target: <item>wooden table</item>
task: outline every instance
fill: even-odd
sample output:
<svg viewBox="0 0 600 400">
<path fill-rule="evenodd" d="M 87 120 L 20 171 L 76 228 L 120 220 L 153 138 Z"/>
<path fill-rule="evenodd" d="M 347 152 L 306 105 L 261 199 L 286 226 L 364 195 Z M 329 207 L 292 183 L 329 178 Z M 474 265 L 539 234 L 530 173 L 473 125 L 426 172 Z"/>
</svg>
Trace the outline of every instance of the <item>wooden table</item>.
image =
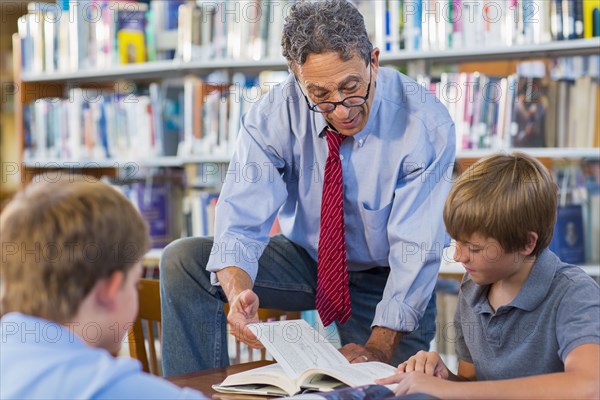
<svg viewBox="0 0 600 400">
<path fill-rule="evenodd" d="M 270 361 L 257 361 L 254 362 L 239 364 L 221 368 L 217 368 L 181 375 L 172 376 L 165 378 L 169 381 L 180 387 L 189 387 L 200 391 L 208 398 L 233 400 L 237 399 L 252 400 L 264 400 L 269 398 L 266 396 L 261 396 L 218 393 L 211 388 L 213 384 L 221 383 L 228 375 L 244 371 L 273 363 Z"/>
</svg>

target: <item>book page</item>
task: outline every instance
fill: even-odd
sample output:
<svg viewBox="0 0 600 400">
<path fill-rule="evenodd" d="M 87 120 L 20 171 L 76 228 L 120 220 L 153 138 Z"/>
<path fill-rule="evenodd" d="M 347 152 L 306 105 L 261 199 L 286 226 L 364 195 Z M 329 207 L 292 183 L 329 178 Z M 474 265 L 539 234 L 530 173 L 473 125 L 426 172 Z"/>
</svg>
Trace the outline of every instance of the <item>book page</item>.
<svg viewBox="0 0 600 400">
<path fill-rule="evenodd" d="M 350 365 L 343 355 L 328 342 L 304 320 L 290 320 L 288 321 L 278 321 L 266 323 L 260 323 L 249 325 L 265 348 L 269 351 L 281 366 L 288 376 L 295 379 L 308 369 L 313 368 L 324 368 L 336 366 Z"/>
<path fill-rule="evenodd" d="M 301 388 L 313 388 L 318 385 L 323 376 L 334 378 L 347 385 L 353 387 L 368 385 L 372 385 L 376 379 L 387 377 L 394 374 L 397 369 L 390 365 L 379 362 L 368 362 L 362 363 L 333 366 L 328 368 L 311 369 L 305 372 L 299 379 Z M 393 391 L 396 384 L 386 386 Z M 328 382 L 330 379 L 326 379 Z"/>
<path fill-rule="evenodd" d="M 289 395 L 296 393 L 299 389 L 295 382 L 288 377 L 279 364 L 271 364 L 266 366 L 260 367 L 230 375 L 219 385 L 214 385 L 213 389 L 220 392 L 253 393 L 257 393 L 263 391 L 265 395 L 268 391 L 271 394 L 277 393 L 282 394 L 270 386 L 277 387 L 285 393 Z"/>
</svg>

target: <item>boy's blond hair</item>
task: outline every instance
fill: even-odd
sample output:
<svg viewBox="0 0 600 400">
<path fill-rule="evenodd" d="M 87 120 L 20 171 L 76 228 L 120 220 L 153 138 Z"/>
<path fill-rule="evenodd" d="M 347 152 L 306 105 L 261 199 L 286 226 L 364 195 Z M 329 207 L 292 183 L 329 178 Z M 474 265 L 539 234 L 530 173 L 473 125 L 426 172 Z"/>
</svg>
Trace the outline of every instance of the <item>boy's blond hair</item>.
<svg viewBox="0 0 600 400">
<path fill-rule="evenodd" d="M 133 205 L 116 189 L 91 177 L 69 175 L 52 182 L 32 183 L 19 193 L 6 208 L 0 217 L 0 239 L 2 246 L 2 260 L 0 270 L 0 314 L 16 311 L 62 323 L 66 322 L 75 315 L 81 303 L 98 281 L 109 276 L 116 271 L 127 272 L 138 263 L 149 247 L 150 242 L 147 225 Z"/>
<path fill-rule="evenodd" d="M 519 151 L 511 154 L 496 154 L 483 158 L 462 173 L 452 188 L 446 201 L 443 216 L 447 231 L 456 240 L 464 241 L 476 233 L 497 240 L 506 252 L 514 252 L 525 248 L 528 243 L 528 232 L 536 232 L 539 238 L 532 254 L 536 256 L 550 244 L 556 219 L 557 205 L 557 186 L 548 170 L 536 159 Z"/>
</svg>

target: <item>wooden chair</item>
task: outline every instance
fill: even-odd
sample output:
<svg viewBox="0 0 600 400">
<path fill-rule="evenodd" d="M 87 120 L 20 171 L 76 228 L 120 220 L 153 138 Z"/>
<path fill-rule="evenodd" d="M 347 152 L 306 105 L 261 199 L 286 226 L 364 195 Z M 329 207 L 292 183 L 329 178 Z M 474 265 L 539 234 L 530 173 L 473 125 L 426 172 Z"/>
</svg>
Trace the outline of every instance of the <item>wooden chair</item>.
<svg viewBox="0 0 600 400">
<path fill-rule="evenodd" d="M 156 344 L 161 342 L 161 317 L 160 294 L 159 280 L 151 279 L 140 279 L 138 286 L 139 306 L 139 311 L 132 327 L 128 332 L 129 346 L 129 350 L 131 357 L 138 359 L 141 363 L 144 371 L 159 376 L 163 375 L 159 360 L 159 351 L 156 347 Z M 148 344 L 148 353 L 146 350 L 146 341 Z M 155 332 L 158 332 L 158 338 L 156 338 Z M 148 337 L 143 337 L 145 332 Z"/>
<path fill-rule="evenodd" d="M 130 356 L 137 359 L 141 362 L 144 371 L 161 377 L 162 371 L 160 364 L 160 351 L 156 348 L 156 344 L 161 342 L 161 316 L 159 280 L 151 279 L 140 279 L 138 286 L 139 306 L 138 316 L 128 334 Z M 248 361 L 264 360 L 266 356 L 266 350 L 262 349 L 258 358 L 253 350 L 235 339 L 235 347 L 230 349 L 230 361 L 235 364 L 240 363 L 246 353 Z M 269 309 L 258 309 L 259 321 L 271 321 L 300 318 L 300 312 L 291 312 Z M 225 304 L 225 313 L 227 314 L 229 309 L 228 304 Z M 154 333 L 158 331 L 158 338 Z M 148 349 L 145 348 L 148 342 Z M 231 354 L 234 349 L 235 353 Z"/>
</svg>

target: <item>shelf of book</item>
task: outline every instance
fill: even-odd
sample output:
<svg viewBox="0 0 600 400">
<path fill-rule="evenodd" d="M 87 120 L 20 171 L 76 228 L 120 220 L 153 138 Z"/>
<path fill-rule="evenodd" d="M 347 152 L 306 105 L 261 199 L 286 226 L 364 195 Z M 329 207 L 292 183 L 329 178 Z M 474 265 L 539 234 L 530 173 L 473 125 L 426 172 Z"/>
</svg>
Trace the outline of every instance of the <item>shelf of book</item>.
<svg viewBox="0 0 600 400">
<path fill-rule="evenodd" d="M 177 60 L 169 60 L 120 65 L 102 69 L 91 69 L 72 72 L 34 73 L 23 73 L 21 81 L 29 83 L 59 82 L 87 82 L 91 80 L 95 82 L 102 82 L 118 80 L 140 80 L 163 79 L 170 77 L 184 76 L 188 74 L 207 74 L 217 70 L 225 70 L 229 72 L 259 72 L 265 70 L 283 70 L 288 67 L 283 58 L 276 59 L 250 60 L 232 60 L 220 59 L 184 62 Z"/>
<path fill-rule="evenodd" d="M 127 169 L 132 166 L 147 168 L 162 168 L 172 171 L 169 167 L 192 169 L 202 170 L 204 163 L 227 163 L 238 131 L 232 122 L 239 123 L 239 117 L 247 110 L 233 97 L 229 100 L 229 110 L 222 99 L 229 95 L 227 87 L 209 99 L 204 99 L 206 83 L 199 77 L 205 77 L 216 71 L 223 71 L 226 80 L 235 80 L 234 73 L 244 73 L 246 79 L 242 85 L 237 81 L 232 84 L 234 95 L 245 94 L 247 88 L 250 95 L 260 88 L 260 78 L 255 78 L 259 72 L 268 70 L 287 71 L 287 65 L 276 45 L 266 47 L 270 49 L 254 59 L 255 53 L 233 59 L 230 51 L 215 52 L 229 58 L 192 57 L 191 61 L 183 61 L 178 52 L 175 59 L 110 66 L 102 68 L 73 69 L 71 64 L 61 67 L 58 58 L 52 67 L 53 72 L 31 72 L 45 71 L 47 59 L 41 68 L 22 68 L 23 55 L 20 41 L 17 35 L 14 39 L 15 69 L 15 117 L 18 146 L 17 154 L 21 156 L 22 174 L 29 177 L 46 169 L 88 169 L 90 174 L 99 174 L 104 170 L 114 170 Z M 582 114 L 593 115 L 594 104 L 586 99 L 594 97 L 590 90 L 589 97 L 580 96 L 579 90 L 571 91 L 571 86 L 586 86 L 560 82 L 557 89 L 548 98 L 552 100 L 563 97 L 561 106 L 554 105 L 547 114 L 556 122 L 561 119 L 561 135 L 558 129 L 550 136 L 554 140 L 545 142 L 545 146 L 560 146 L 556 147 L 512 147 L 511 132 L 508 128 L 511 118 L 506 118 L 501 130 L 496 123 L 455 112 L 468 109 L 452 103 L 449 108 L 454 109 L 453 117 L 457 122 L 457 132 L 470 140 L 461 141 L 457 155 L 459 162 L 479 158 L 496 151 L 523 151 L 546 160 L 600 160 L 600 150 L 596 136 L 589 135 L 598 124 L 593 125 L 589 117 L 588 129 L 582 129 L 580 125 L 572 123 L 582 120 L 580 114 L 569 119 L 555 110 L 583 110 Z M 166 110 L 164 115 L 144 111 L 144 108 L 124 108 L 128 116 L 144 115 L 144 125 L 138 122 L 127 124 L 131 138 L 125 141 L 127 145 L 107 146 L 107 151 L 100 154 L 94 146 L 102 141 L 95 137 L 88 148 L 68 148 L 64 153 L 57 151 L 56 144 L 36 152 L 36 146 L 31 144 L 32 138 L 42 144 L 57 135 L 37 135 L 39 126 L 50 126 L 50 124 L 31 124 L 37 118 L 31 118 L 33 112 L 42 112 L 37 116 L 48 116 L 47 110 L 59 110 L 53 102 L 57 97 L 63 98 L 65 110 L 80 116 L 85 112 L 90 114 L 88 120 L 95 121 L 100 105 L 85 101 L 85 94 L 94 95 L 94 88 L 99 87 L 117 93 L 117 88 L 109 86 L 115 81 L 137 82 L 131 87 L 150 85 L 149 93 L 144 92 L 126 93 L 133 102 L 153 109 L 158 104 Z M 375 42 L 382 50 L 380 60 L 382 65 L 397 66 L 423 63 L 429 66 L 435 64 L 459 64 L 467 62 L 483 62 L 497 60 L 525 60 L 574 56 L 600 56 L 600 38 L 560 40 L 535 44 L 515 44 L 508 46 L 497 44 L 500 37 L 492 41 L 468 40 L 485 36 L 485 31 L 479 35 L 465 35 L 464 41 L 456 42 L 445 50 L 431 50 L 441 48 L 430 41 L 428 50 L 399 50 L 398 43 L 388 48 L 381 40 Z M 445 76 L 448 88 L 457 83 L 467 83 L 459 87 L 466 95 L 476 82 L 481 87 L 500 87 L 504 93 L 514 95 L 509 89 L 518 87 L 516 78 L 512 81 L 508 71 L 497 76 L 482 77 L 478 72 L 476 78 L 459 69 L 452 78 L 450 71 Z M 125 102 L 119 95 L 108 95 L 102 104 L 103 109 L 114 113 Z M 78 137 L 74 132 L 89 140 L 89 126 L 82 126 L 72 131 L 70 125 L 65 129 L 57 124 L 61 136 Z M 491 102 L 478 102 L 481 97 L 474 96 L 470 109 L 486 110 L 488 106 L 503 107 Z M 188 190 L 193 191 L 211 189 L 201 179 L 195 184 L 196 180 L 188 179 Z M 200 197 L 195 193 L 190 196 L 190 216 L 196 215 Z M 166 151 L 167 146 L 154 145 L 166 137 L 178 137 L 181 142 L 168 144 L 171 151 Z M 514 97 L 499 97 L 504 101 L 505 113 L 515 105 Z M 226 43 L 239 43 L 252 49 L 249 38 L 242 36 L 242 40 L 227 40 Z M 163 136 L 160 130 L 166 131 L 166 116 L 177 116 L 169 120 L 174 126 Z M 167 84 L 168 78 L 184 78 L 180 86 Z M 486 133 L 492 141 L 480 134 L 482 127 L 475 122 L 486 122 Z M 229 129 L 222 129 L 226 134 L 221 138 L 222 132 L 214 127 L 229 125 Z M 167 32 L 171 34 L 175 31 L 156 31 L 159 40 Z M 28 107 L 33 100 L 48 99 L 37 103 L 38 107 Z M 373 9 L 371 0 L 362 2 L 367 9 Z M 442 267 L 441 273 L 452 272 L 454 267 Z M 454 99 L 449 93 L 442 92 L 440 98 Z M 156 263 L 161 254 L 155 251 L 151 253 Z M 597 85 L 597 74 L 587 79 Z M 103 63 L 77 64 L 80 65 L 108 65 L 105 59 Z M 518 37 L 514 37 L 510 43 L 523 43 Z M 217 155 L 209 153 L 216 148 L 221 152 Z M 592 265 L 592 271 L 599 272 L 599 267 Z M 584 136 L 594 141 L 578 140 Z M 222 183 L 219 178 L 208 183 Z M 456 266 L 456 273 L 461 273 L 461 266 Z M 181 154 L 178 156 L 161 156 L 164 154 Z M 231 32 L 223 30 L 226 39 Z M 162 128 L 153 132 L 150 126 Z M 191 235 L 201 231 L 190 229 Z M 429 17 L 429 24 L 438 25 Z M 78 107 L 74 107 L 73 99 L 78 101 Z M 91 130 L 97 133 L 103 131 L 97 128 Z M 175 152 L 176 147 L 186 151 Z M 392 0 L 389 4 L 401 4 Z M 400 37 L 392 37 L 397 43 Z M 230 121 L 221 115 L 229 115 Z M 506 140 L 496 141 L 500 136 Z M 493 147 L 484 149 L 470 147 Z M 28 127 L 23 123 L 28 118 Z M 269 43 L 280 43 L 278 39 Z M 461 99 L 472 99 L 465 95 Z M 212 176 L 216 176 L 215 171 L 211 170 Z M 256 86 L 246 88 L 245 84 Z M 509 37 L 513 30 L 508 29 Z M 113 123 L 110 127 L 114 128 L 117 124 Z M 114 157 L 105 159 L 95 157 Z M 490 111 L 486 115 L 495 115 Z M 177 236 L 182 231 L 175 231 Z M 571 79 L 563 77 L 554 79 Z M 471 43 L 479 43 L 476 47 Z M 512 86 L 505 82 L 513 82 Z M 578 101 L 569 101 L 574 98 Z"/>
<path fill-rule="evenodd" d="M 23 73 L 21 78 L 23 82 L 29 83 L 40 82 L 77 82 L 86 81 L 103 82 L 117 79 L 124 80 L 137 80 L 160 79 L 175 76 L 183 76 L 189 73 L 206 74 L 216 70 L 225 70 L 229 72 L 243 72 L 267 70 L 284 70 L 288 68 L 284 58 L 273 58 L 258 60 L 235 60 L 225 59 L 199 60 L 188 62 L 182 62 L 178 60 L 168 60 L 115 66 L 110 68 L 83 70 L 72 72 L 34 73 Z M 423 61 L 441 63 L 455 63 L 460 62 L 501 60 L 509 58 L 514 60 L 536 58 L 598 55 L 600 50 L 600 38 L 596 38 L 549 42 L 549 43 L 446 50 L 442 51 L 404 51 L 396 53 L 382 53 L 380 61 L 384 64 L 400 64 L 413 61 Z"/>
<path fill-rule="evenodd" d="M 509 59 L 520 60 L 532 58 L 543 58 L 577 56 L 596 55 L 600 52 L 600 37 L 588 39 L 581 39 L 534 44 L 524 44 L 508 46 L 495 46 L 445 50 L 419 51 L 404 51 L 397 53 L 383 53 L 380 60 L 385 64 L 395 62 L 426 61 L 440 63 L 460 63 L 474 61 L 492 61 Z"/>
<path fill-rule="evenodd" d="M 122 168 L 134 165 L 141 167 L 182 167 L 188 164 L 213 163 L 228 163 L 230 158 L 223 155 L 205 154 L 207 155 L 195 155 L 182 157 L 176 156 L 155 157 L 144 159 L 106 159 L 84 160 L 71 160 L 60 158 L 53 158 L 43 159 L 39 158 L 24 160 L 23 165 L 28 168 L 35 169 L 81 169 L 104 168 Z"/>
<path fill-rule="evenodd" d="M 28 168 L 35 169 L 55 169 L 59 168 L 70 169 L 115 168 L 124 168 L 134 164 L 139 167 L 182 167 L 188 164 L 213 163 L 228 163 L 231 157 L 224 155 L 206 154 L 204 155 L 194 155 L 181 157 L 177 156 L 156 157 L 145 159 L 123 159 L 71 160 L 60 158 L 53 158 L 43 159 L 39 158 L 24 160 L 23 165 Z M 457 151 L 456 159 L 478 159 L 499 151 L 508 152 L 519 151 L 524 152 L 539 158 L 562 159 L 600 159 L 600 148 L 503 148 L 499 149 L 470 149 Z"/>
<path fill-rule="evenodd" d="M 467 149 L 457 151 L 456 157 L 459 159 L 470 158 L 479 158 L 487 156 L 498 151 L 507 152 L 519 151 L 524 152 L 538 158 L 565 159 L 600 159 L 600 148 L 596 147 L 590 148 L 512 148 L 478 149 Z"/>
<path fill-rule="evenodd" d="M 439 272 L 441 276 L 448 277 L 457 277 L 461 276 L 466 272 L 462 264 L 455 262 L 451 262 L 445 259 L 441 264 Z M 586 263 L 578 266 L 581 268 L 589 275 L 593 277 L 600 277 L 600 263 Z"/>
</svg>

